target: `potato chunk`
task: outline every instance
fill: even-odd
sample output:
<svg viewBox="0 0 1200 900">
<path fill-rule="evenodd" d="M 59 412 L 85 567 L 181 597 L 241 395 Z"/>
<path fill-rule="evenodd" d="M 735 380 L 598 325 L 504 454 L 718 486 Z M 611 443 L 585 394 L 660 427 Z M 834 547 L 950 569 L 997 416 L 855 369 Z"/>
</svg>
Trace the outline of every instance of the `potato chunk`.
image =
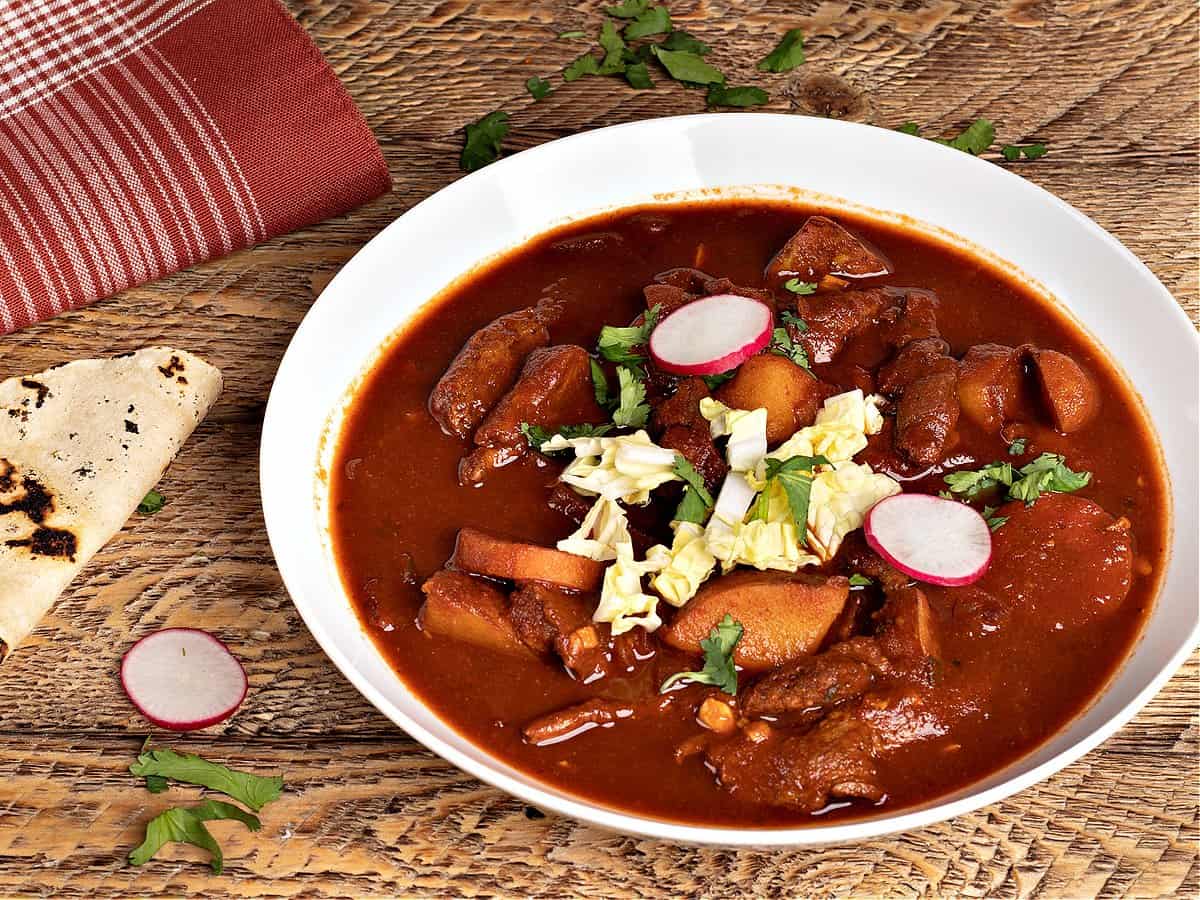
<svg viewBox="0 0 1200 900">
<path fill-rule="evenodd" d="M 601 583 L 605 564 L 556 549 L 496 536 L 471 528 L 464 528 L 459 531 L 454 552 L 448 564 L 455 569 L 518 582 L 537 581 L 579 591 L 597 590 Z"/>
<path fill-rule="evenodd" d="M 734 652 L 735 662 L 747 670 L 758 671 L 769 669 L 816 651 L 845 603 L 849 592 L 848 579 L 839 576 L 828 577 L 776 572 L 741 571 L 721 577 L 706 584 L 661 633 L 666 642 L 679 649 L 697 651 L 701 640 L 728 614 L 743 625 L 744 633 Z"/>
<path fill-rule="evenodd" d="M 531 651 L 519 638 L 509 616 L 506 596 L 499 588 L 482 580 L 460 572 L 443 570 L 436 573 L 421 586 L 426 599 L 418 614 L 418 626 L 426 632 L 510 654 L 531 655 Z"/>
<path fill-rule="evenodd" d="M 1020 402 L 1022 389 L 1023 371 L 1019 351 L 1012 347 L 995 344 L 979 344 L 971 347 L 960 362 L 957 391 L 962 413 L 970 420 L 988 431 L 998 431 Z"/>
<path fill-rule="evenodd" d="M 762 354 L 746 361 L 737 371 L 734 377 L 717 391 L 715 398 L 728 406 L 741 409 L 767 408 L 767 440 L 769 445 L 775 445 L 785 440 L 800 428 L 812 423 L 825 395 L 821 382 L 788 359 L 774 354 Z"/>
<path fill-rule="evenodd" d="M 799 231 L 791 238 L 769 263 L 766 275 L 779 279 L 797 277 L 804 281 L 819 282 L 826 275 L 845 277 L 866 277 L 887 275 L 892 269 L 882 255 L 870 249 L 860 240 L 832 219 L 822 216 L 810 216 Z"/>
<path fill-rule="evenodd" d="M 1028 355 L 1041 388 L 1042 398 L 1056 431 L 1068 433 L 1081 429 L 1093 419 L 1100 405 L 1097 389 L 1091 379 L 1072 358 L 1056 351 L 1032 348 Z"/>
</svg>

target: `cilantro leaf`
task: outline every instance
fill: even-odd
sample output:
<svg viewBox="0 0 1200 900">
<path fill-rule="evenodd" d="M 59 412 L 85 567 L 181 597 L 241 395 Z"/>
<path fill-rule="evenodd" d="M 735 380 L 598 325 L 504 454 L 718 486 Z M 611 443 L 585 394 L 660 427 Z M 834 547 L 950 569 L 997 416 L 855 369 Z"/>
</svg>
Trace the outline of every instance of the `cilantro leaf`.
<svg viewBox="0 0 1200 900">
<path fill-rule="evenodd" d="M 959 471 L 948 474 L 944 479 L 951 493 L 973 498 L 985 491 L 998 486 L 1008 487 L 1013 483 L 1014 473 L 1011 464 L 1007 462 L 996 462 L 973 471 Z"/>
<path fill-rule="evenodd" d="M 769 95 L 760 88 L 748 86 L 728 88 L 720 84 L 710 84 L 705 102 L 709 106 L 738 107 L 742 108 L 762 105 L 769 102 Z"/>
<path fill-rule="evenodd" d="M 671 51 L 685 51 L 699 56 L 703 56 L 711 52 L 711 47 L 696 38 L 688 32 L 680 30 L 673 30 L 657 45 L 663 49 Z"/>
<path fill-rule="evenodd" d="M 206 760 L 196 755 L 181 753 L 168 749 L 144 749 L 128 770 L 135 776 L 167 778 L 190 784 L 199 785 L 227 795 L 257 812 L 280 796 L 284 780 L 277 776 L 267 777 L 233 769 Z"/>
<path fill-rule="evenodd" d="M 542 451 L 543 445 L 554 437 L 560 435 L 567 439 L 572 439 L 582 437 L 598 437 L 606 434 L 613 429 L 611 424 L 594 425 L 589 423 L 561 426 L 555 429 L 548 429 L 540 426 L 522 422 L 519 426 L 520 433 L 525 437 L 531 448 L 540 452 L 554 453 L 558 451 Z"/>
<path fill-rule="evenodd" d="M 849 583 L 852 588 L 859 588 L 872 586 L 875 582 L 870 578 L 859 573 L 854 573 L 849 576 Z"/>
<path fill-rule="evenodd" d="M 620 387 L 619 405 L 613 414 L 613 422 L 620 427 L 640 428 L 645 427 L 651 407 L 645 402 L 646 392 L 645 386 L 630 367 L 622 365 L 617 370 Z"/>
<path fill-rule="evenodd" d="M 979 118 L 973 122 L 955 138 L 949 140 L 935 139 L 937 142 L 976 156 L 981 154 L 989 148 L 994 140 L 995 132 L 993 124 L 985 118 Z"/>
<path fill-rule="evenodd" d="M 1007 522 L 1009 517 L 1005 516 L 995 516 L 996 507 L 985 505 L 981 512 L 982 517 L 986 520 L 990 530 L 994 532 Z"/>
<path fill-rule="evenodd" d="M 916 122 L 910 121 L 898 126 L 893 130 L 912 136 L 919 136 L 919 126 Z"/>
<path fill-rule="evenodd" d="M 701 377 L 710 391 L 714 390 L 721 385 L 733 378 L 736 373 L 735 369 L 724 373 L 713 375 L 705 375 Z"/>
<path fill-rule="evenodd" d="M 797 526 L 801 545 L 806 547 L 807 518 L 813 478 L 813 469 L 818 465 L 830 465 L 828 458 L 822 455 L 811 457 L 797 455 L 782 461 L 771 457 L 766 457 L 766 482 L 774 480 L 780 484 L 786 494 L 793 519 Z"/>
<path fill-rule="evenodd" d="M 782 319 L 785 325 L 796 330 L 799 333 L 807 332 L 809 328 L 805 320 L 791 311 L 785 310 L 782 314 Z"/>
<path fill-rule="evenodd" d="M 601 356 L 612 362 L 628 366 L 641 378 L 642 372 L 640 364 L 646 361 L 645 355 L 634 350 L 645 345 L 658 320 L 661 310 L 661 305 L 656 305 L 645 313 L 642 325 L 621 327 L 617 326 L 605 326 L 601 329 L 598 342 L 598 350 Z"/>
<path fill-rule="evenodd" d="M 604 58 L 600 63 L 596 74 L 603 75 L 622 74 L 626 68 L 625 55 L 627 44 L 611 20 L 606 19 L 603 23 L 598 41 L 605 54 Z"/>
<path fill-rule="evenodd" d="M 564 82 L 572 82 L 585 76 L 600 75 L 600 61 L 588 51 L 576 58 L 563 69 L 562 75 Z"/>
<path fill-rule="evenodd" d="M 1011 442 L 1007 451 L 1010 456 L 1018 456 L 1023 454 L 1026 452 L 1027 438 L 1023 437 L 1020 437 Z"/>
<path fill-rule="evenodd" d="M 611 403 L 608 380 L 602 367 L 595 359 L 589 359 L 591 378 L 593 382 L 594 395 L 597 405 L 604 409 L 608 409 Z"/>
<path fill-rule="evenodd" d="M 649 5 L 649 0 L 623 0 L 619 5 L 604 7 L 607 14 L 616 18 L 629 19 L 633 19 L 645 12 Z"/>
<path fill-rule="evenodd" d="M 705 485 L 703 477 L 698 473 L 688 459 L 680 453 L 675 454 L 674 474 L 683 479 L 690 488 L 695 491 L 704 504 L 708 507 L 712 506 L 714 502 L 712 497 Z"/>
<path fill-rule="evenodd" d="M 148 792 L 155 794 L 165 792 L 169 787 L 168 779 L 162 776 L 156 775 L 149 775 L 145 777 L 145 786 Z"/>
<path fill-rule="evenodd" d="M 627 81 L 631 87 L 640 90 L 653 88 L 653 83 L 650 77 L 648 67 L 645 62 L 636 62 L 627 65 L 624 73 Z"/>
<path fill-rule="evenodd" d="M 229 803 L 213 800 L 208 800 L 192 807 L 178 807 L 167 810 L 148 822 L 143 843 L 128 854 L 128 863 L 133 866 L 141 866 L 150 860 L 166 844 L 171 842 L 188 843 L 206 850 L 211 854 L 211 866 L 214 874 L 220 875 L 223 870 L 223 854 L 220 847 L 203 823 L 212 820 L 236 820 L 242 822 L 252 831 L 258 831 L 261 827 L 260 819 Z"/>
<path fill-rule="evenodd" d="M 1043 492 L 1074 492 L 1086 486 L 1091 480 L 1091 472 L 1075 472 L 1066 465 L 1064 456 L 1057 454 L 1046 452 L 1017 471 L 1022 476 L 1013 483 L 1009 490 L 1009 499 L 1021 500 L 1028 504 L 1034 502 Z"/>
<path fill-rule="evenodd" d="M 774 50 L 757 63 L 758 71 L 779 73 L 788 71 L 805 62 L 805 56 L 803 46 L 803 37 L 800 29 L 796 28 L 786 32 L 784 36 Z"/>
<path fill-rule="evenodd" d="M 465 126 L 465 142 L 460 158 L 460 168 L 467 172 L 473 172 L 499 159 L 502 150 L 501 143 L 509 131 L 509 118 L 507 113 L 498 110 L 487 114 L 475 122 Z"/>
<path fill-rule="evenodd" d="M 538 101 L 553 93 L 553 89 L 548 81 L 536 76 L 526 79 L 525 87 L 534 100 Z"/>
<path fill-rule="evenodd" d="M 810 295 L 816 292 L 818 283 L 806 282 L 796 278 L 791 278 L 784 283 L 784 288 L 793 294 L 802 295 Z"/>
<path fill-rule="evenodd" d="M 586 38 L 588 36 L 587 33 L 581 30 L 572 30 L 559 33 L 556 39 L 563 40 L 570 40 Z"/>
<path fill-rule="evenodd" d="M 714 501 L 702 478 L 687 459 L 681 454 L 676 453 L 674 473 L 685 481 L 686 485 L 683 496 L 673 516 L 673 521 L 688 522 L 703 524 Z"/>
<path fill-rule="evenodd" d="M 700 672 L 679 672 L 669 677 L 660 688 L 660 693 L 667 691 L 676 681 L 687 680 L 696 683 L 714 685 L 727 694 L 737 695 L 737 672 L 733 660 L 733 652 L 744 631 L 742 624 L 726 614 L 721 622 L 711 630 L 708 637 L 699 642 L 704 655 L 704 666 Z"/>
<path fill-rule="evenodd" d="M 665 50 L 660 46 L 653 46 L 652 51 L 671 77 L 678 81 L 702 85 L 724 83 L 724 75 L 703 60 L 702 56 L 689 51 L 675 51 Z"/>
<path fill-rule="evenodd" d="M 769 353 L 785 357 L 812 375 L 811 365 L 805 349 L 794 341 L 788 327 L 782 326 L 773 329 L 771 342 L 769 346 Z M 807 330 L 807 324 L 800 330 Z"/>
<path fill-rule="evenodd" d="M 626 26 L 624 33 L 625 39 L 632 40 L 657 34 L 667 33 L 672 30 L 671 18 L 667 7 L 655 5 L 636 16 L 633 22 Z"/>
<path fill-rule="evenodd" d="M 1048 151 L 1045 145 L 1040 143 L 1026 145 L 1015 145 L 1007 144 L 1002 146 L 1000 151 L 1005 159 L 1010 162 L 1017 161 L 1022 155 L 1029 160 L 1035 160 L 1045 155 Z"/>
<path fill-rule="evenodd" d="M 137 506 L 137 512 L 146 515 L 155 513 L 161 510 L 165 504 L 165 496 L 156 490 L 150 490 Z"/>
</svg>

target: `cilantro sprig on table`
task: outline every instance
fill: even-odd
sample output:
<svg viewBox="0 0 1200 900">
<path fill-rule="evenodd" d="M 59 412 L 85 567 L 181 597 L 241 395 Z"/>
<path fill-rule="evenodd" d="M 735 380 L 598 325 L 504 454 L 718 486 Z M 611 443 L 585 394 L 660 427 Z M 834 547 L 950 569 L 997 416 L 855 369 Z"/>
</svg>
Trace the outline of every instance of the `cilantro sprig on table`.
<svg viewBox="0 0 1200 900">
<path fill-rule="evenodd" d="M 928 138 L 933 141 L 976 156 L 986 153 L 995 142 L 995 127 L 991 121 L 982 117 L 975 120 L 957 135 L 951 138 Z M 1044 143 L 1033 143 L 1028 145 L 1005 144 L 1001 146 L 999 152 L 1006 161 L 1014 162 L 1023 157 L 1028 160 L 1035 160 L 1045 156 L 1049 151 Z M 919 125 L 913 121 L 908 121 L 894 129 L 910 136 L 921 137 Z"/>
<path fill-rule="evenodd" d="M 737 692 L 737 672 L 733 660 L 734 649 L 742 637 L 744 630 L 743 625 L 727 613 L 721 622 L 711 630 L 708 637 L 699 642 L 704 655 L 704 665 L 700 671 L 675 673 L 664 681 L 659 692 L 665 692 L 679 681 L 689 681 L 695 683 L 712 685 L 734 697 Z"/>
</svg>

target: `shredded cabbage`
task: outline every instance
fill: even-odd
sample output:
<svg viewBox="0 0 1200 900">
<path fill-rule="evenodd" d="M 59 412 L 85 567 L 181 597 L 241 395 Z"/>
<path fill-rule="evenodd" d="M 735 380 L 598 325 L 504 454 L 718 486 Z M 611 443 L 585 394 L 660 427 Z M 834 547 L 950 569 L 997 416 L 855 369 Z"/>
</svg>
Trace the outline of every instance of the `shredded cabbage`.
<svg viewBox="0 0 1200 900">
<path fill-rule="evenodd" d="M 624 633 L 639 625 L 648 631 L 655 631 L 663 622 L 657 613 L 658 597 L 643 592 L 641 581 L 642 575 L 659 570 L 664 564 L 659 560 L 636 561 L 633 557 L 632 543 L 618 546 L 616 560 L 605 570 L 600 601 L 593 615 L 593 621 L 610 623 L 613 636 Z"/>
<path fill-rule="evenodd" d="M 814 477 L 808 514 L 808 542 L 811 549 L 826 561 L 834 556 L 846 534 L 862 526 L 866 514 L 874 504 L 901 491 L 900 485 L 888 476 L 873 472 L 868 465 L 844 461 L 829 467 L 822 467 L 822 471 Z"/>
<path fill-rule="evenodd" d="M 752 471 L 767 453 L 767 411 L 764 407 L 751 410 L 733 409 L 711 398 L 703 398 L 700 402 L 700 412 L 710 423 L 710 430 L 713 437 L 728 436 L 726 454 L 730 467 L 736 472 Z"/>
<path fill-rule="evenodd" d="M 716 561 L 704 538 L 704 528 L 698 524 L 687 522 L 678 522 L 674 524 L 675 534 L 672 546 L 656 545 L 647 551 L 647 561 L 662 562 L 662 567 L 650 582 L 666 602 L 676 607 L 681 607 L 695 595 L 700 586 L 713 571 Z"/>
<path fill-rule="evenodd" d="M 875 394 L 865 398 L 861 390 L 857 389 L 827 399 L 817 414 L 815 424 L 801 429 L 768 455 L 773 458 L 784 460 L 794 456 L 813 456 L 822 455 L 834 463 L 849 460 L 868 446 L 867 435 L 877 433 L 882 427 L 883 421 L 878 409 L 879 398 Z"/>
<path fill-rule="evenodd" d="M 679 479 L 674 472 L 675 451 L 656 446 L 643 429 L 632 434 L 607 437 L 566 438 L 557 434 L 542 446 L 543 453 L 572 448 L 577 456 L 562 473 L 561 480 L 585 493 L 623 502 L 643 505 L 649 502 L 650 492 L 664 483 Z"/>
<path fill-rule="evenodd" d="M 632 545 L 626 514 L 616 501 L 600 495 L 575 532 L 557 543 L 558 550 L 600 561 L 614 560 L 617 556 L 617 547 L 625 544 Z"/>
</svg>

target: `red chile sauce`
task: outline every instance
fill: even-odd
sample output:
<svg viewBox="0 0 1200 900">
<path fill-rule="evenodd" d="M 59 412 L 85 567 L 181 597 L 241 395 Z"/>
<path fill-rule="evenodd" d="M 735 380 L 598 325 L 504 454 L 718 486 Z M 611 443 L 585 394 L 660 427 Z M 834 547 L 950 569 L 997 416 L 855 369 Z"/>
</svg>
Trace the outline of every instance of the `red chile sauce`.
<svg viewBox="0 0 1200 900">
<path fill-rule="evenodd" d="M 618 211 L 546 233 L 460 280 L 432 301 L 396 336 L 356 393 L 341 433 L 330 477 L 333 539 L 341 575 L 367 633 L 408 687 L 462 735 L 535 778 L 575 795 L 637 814 L 696 824 L 775 826 L 843 820 L 880 811 L 865 802 L 837 804 L 819 817 L 746 803 L 723 791 L 698 755 L 676 763 L 673 750 L 700 729 L 686 709 L 597 730 L 544 748 L 523 743 L 520 728 L 529 720 L 594 694 L 551 663 L 511 657 L 424 633 L 414 624 L 422 601 L 420 583 L 448 560 L 459 528 L 468 525 L 552 546 L 576 526 L 546 506 L 546 492 L 560 469 L 532 455 L 495 473 L 482 489 L 459 487 L 456 472 L 465 444 L 442 433 L 427 411 L 429 393 L 468 336 L 498 316 L 553 296 L 565 310 L 551 330 L 552 343 L 574 343 L 592 349 L 602 324 L 626 324 L 644 309 L 641 290 L 660 270 L 691 265 L 746 286 L 762 285 L 764 265 L 815 209 L 760 201 L 719 201 Z M 991 701 L 988 716 L 966 722 L 944 737 L 917 743 L 886 758 L 881 772 L 889 791 L 879 806 L 893 811 L 932 800 L 987 776 L 1032 750 L 1088 706 L 1129 653 L 1151 608 L 1167 550 L 1167 491 L 1155 438 L 1135 395 L 1099 347 L 1045 300 L 974 256 L 893 225 L 826 210 L 884 252 L 895 267 L 886 284 L 931 289 L 940 298 L 939 327 L 957 356 L 976 343 L 1034 344 L 1068 353 L 1097 381 L 1103 404 L 1097 420 L 1073 435 L 1038 432 L 1036 449 L 1065 453 L 1072 468 L 1094 473 L 1081 495 L 1131 521 L 1135 552 L 1133 588 L 1117 612 L 1076 627 L 1047 633 L 1016 619 L 985 643 L 956 648 L 955 679 L 987 683 Z M 955 455 L 981 464 L 1007 457 L 1003 439 L 964 428 Z M 839 383 L 839 365 L 879 363 L 881 350 L 868 339 L 850 345 L 834 364 L 814 367 L 823 380 Z M 935 474 L 904 486 L 934 493 L 945 486 Z"/>
</svg>

